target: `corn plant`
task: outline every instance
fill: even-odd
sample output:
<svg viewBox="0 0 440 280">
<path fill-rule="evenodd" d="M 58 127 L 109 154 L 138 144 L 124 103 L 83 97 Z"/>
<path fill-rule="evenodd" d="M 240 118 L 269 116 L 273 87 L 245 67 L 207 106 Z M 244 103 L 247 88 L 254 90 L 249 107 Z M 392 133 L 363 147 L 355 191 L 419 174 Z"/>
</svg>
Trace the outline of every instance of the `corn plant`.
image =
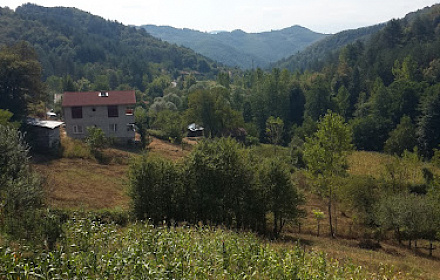
<svg viewBox="0 0 440 280">
<path fill-rule="evenodd" d="M 392 279 L 398 274 L 390 268 L 383 267 L 374 275 L 369 275 L 361 268 L 348 263 L 341 264 L 336 260 L 329 259 L 322 253 L 306 253 L 298 246 L 294 245 L 290 248 L 277 249 L 269 243 L 265 243 L 252 233 L 234 233 L 218 228 L 202 227 L 187 227 L 165 228 L 155 227 L 150 224 L 132 224 L 124 228 L 111 224 L 101 224 L 89 219 L 71 219 L 65 225 L 64 234 L 54 250 L 48 251 L 21 246 L 16 251 L 8 247 L 0 247 L 0 279 L 386 279 Z"/>
</svg>

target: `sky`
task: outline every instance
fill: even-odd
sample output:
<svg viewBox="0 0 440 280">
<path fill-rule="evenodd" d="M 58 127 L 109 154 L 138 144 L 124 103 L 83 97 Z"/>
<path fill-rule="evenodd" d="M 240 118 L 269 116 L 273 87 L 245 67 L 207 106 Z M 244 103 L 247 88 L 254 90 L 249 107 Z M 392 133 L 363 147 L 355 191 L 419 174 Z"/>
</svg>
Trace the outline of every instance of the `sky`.
<svg viewBox="0 0 440 280">
<path fill-rule="evenodd" d="M 127 25 L 142 25 L 146 24 L 165 25 L 180 28 L 189 28 L 205 32 L 218 31 L 230 31 L 238 29 L 251 33 L 282 29 L 295 25 L 300 25 L 317 32 L 330 34 L 349 29 L 353 29 L 372 25 L 403 17 L 408 13 L 440 2 L 428 0 L 275 0 L 168 0 L 31 0 L 1 0 L 0 6 L 13 9 L 25 3 L 29 2 L 48 7 L 60 6 L 69 7 L 75 7 L 110 20 L 115 20 Z"/>
</svg>

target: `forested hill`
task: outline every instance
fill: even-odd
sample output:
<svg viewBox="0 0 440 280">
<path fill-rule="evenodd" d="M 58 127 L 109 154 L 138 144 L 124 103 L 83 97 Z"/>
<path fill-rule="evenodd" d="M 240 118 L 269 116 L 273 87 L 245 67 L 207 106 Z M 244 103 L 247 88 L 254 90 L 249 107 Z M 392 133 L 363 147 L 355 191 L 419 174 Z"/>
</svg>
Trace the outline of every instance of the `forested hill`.
<svg viewBox="0 0 440 280">
<path fill-rule="evenodd" d="M 241 30 L 237 30 L 230 32 L 207 33 L 189 29 L 179 29 L 167 26 L 144 25 L 143 28 L 152 35 L 169 42 L 188 47 L 201 54 L 230 66 L 238 66 L 244 69 L 249 69 L 253 67 L 267 68 L 269 64 L 296 53 L 302 50 L 311 44 L 328 36 L 323 34 L 317 33 L 300 26 L 294 26 L 280 30 L 274 30 L 269 32 L 255 33 L 247 33 Z"/>
<path fill-rule="evenodd" d="M 373 26 L 343 31 L 333 35 L 331 35 L 309 46 L 304 50 L 289 57 L 280 60 L 271 66 L 289 69 L 290 71 L 294 71 L 298 70 L 302 71 L 307 70 L 313 70 L 317 71 L 322 68 L 325 63 L 332 60 L 336 53 L 337 54 L 339 49 L 347 45 L 356 41 L 367 41 L 371 36 L 371 35 L 376 33 L 386 25 L 384 24 L 379 24 Z"/>
<path fill-rule="evenodd" d="M 29 42 L 36 49 L 43 68 L 43 76 L 47 77 L 52 75 L 59 76 L 71 75 L 74 80 L 84 77 L 93 82 L 97 75 L 108 75 L 109 71 L 115 74 L 117 79 L 116 83 L 125 83 L 132 87 L 143 89 L 143 80 L 151 80 L 152 72 L 163 70 L 176 74 L 178 70 L 197 71 L 208 75 L 212 70 L 212 61 L 194 53 L 192 50 L 167 43 L 153 37 L 143 30 L 123 25 L 115 21 L 110 21 L 75 8 L 66 8 L 60 7 L 48 8 L 30 4 L 25 4 L 14 11 L 8 8 L 0 8 L 0 45 L 10 45 L 22 40 Z"/>
<path fill-rule="evenodd" d="M 386 81 L 391 82 L 392 76 L 391 69 L 396 59 L 403 60 L 405 56 L 409 55 L 426 66 L 435 55 L 435 49 L 439 50 L 438 44 L 439 5 L 434 5 L 409 14 L 402 19 L 398 20 L 394 19 L 385 24 L 381 24 L 369 27 L 352 30 L 343 31 L 316 43 L 312 45 L 303 51 L 286 59 L 284 59 L 273 65 L 280 68 L 286 68 L 292 71 L 301 70 L 321 71 L 324 67 L 337 64 L 340 57 L 341 49 L 348 46 L 349 51 L 351 56 L 350 60 L 356 60 L 356 63 L 362 64 L 362 68 L 374 68 L 366 71 L 379 75 Z"/>
</svg>

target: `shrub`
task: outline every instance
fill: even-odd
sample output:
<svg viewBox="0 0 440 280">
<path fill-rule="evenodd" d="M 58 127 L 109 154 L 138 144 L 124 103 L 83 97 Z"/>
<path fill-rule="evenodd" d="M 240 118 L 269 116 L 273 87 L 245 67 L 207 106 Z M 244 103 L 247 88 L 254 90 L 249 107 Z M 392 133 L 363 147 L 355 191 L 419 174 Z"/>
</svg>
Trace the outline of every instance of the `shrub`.
<svg viewBox="0 0 440 280">
<path fill-rule="evenodd" d="M 73 139 L 68 137 L 64 137 L 62 138 L 61 139 L 61 151 L 62 157 L 69 158 L 92 158 L 91 152 L 83 141 L 77 139 Z"/>
</svg>

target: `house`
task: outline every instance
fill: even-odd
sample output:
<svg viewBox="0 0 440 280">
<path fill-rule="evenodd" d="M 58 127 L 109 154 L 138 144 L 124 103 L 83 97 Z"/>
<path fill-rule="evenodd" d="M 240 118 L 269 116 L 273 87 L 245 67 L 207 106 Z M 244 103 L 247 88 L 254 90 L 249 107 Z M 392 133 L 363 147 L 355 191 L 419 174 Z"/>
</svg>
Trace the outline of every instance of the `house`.
<svg viewBox="0 0 440 280">
<path fill-rule="evenodd" d="M 63 116 L 66 124 L 66 132 L 69 137 L 80 139 L 87 137 L 87 127 L 97 127 L 102 129 L 106 136 L 112 138 L 119 143 L 125 143 L 134 141 L 135 137 L 134 124 L 134 108 L 136 103 L 135 92 L 133 89 L 128 91 L 80 92 L 64 92 L 62 103 Z"/>
<path fill-rule="evenodd" d="M 27 126 L 27 132 L 30 143 L 35 150 L 46 151 L 50 151 L 57 152 L 60 146 L 60 128 L 63 122 L 50 120 L 42 120 L 35 118 L 28 117 L 26 122 Z"/>
</svg>

